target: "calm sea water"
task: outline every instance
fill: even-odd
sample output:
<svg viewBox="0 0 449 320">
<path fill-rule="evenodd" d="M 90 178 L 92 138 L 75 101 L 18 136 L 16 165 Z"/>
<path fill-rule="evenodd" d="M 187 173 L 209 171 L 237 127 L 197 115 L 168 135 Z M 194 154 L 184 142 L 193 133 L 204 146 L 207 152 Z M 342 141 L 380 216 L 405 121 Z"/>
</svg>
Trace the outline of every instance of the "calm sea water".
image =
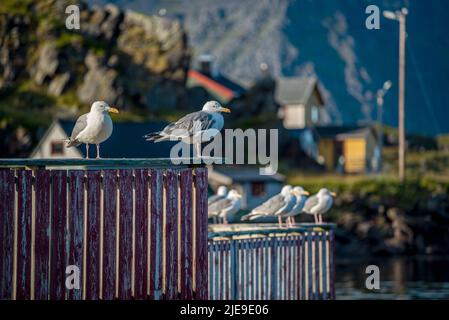
<svg viewBox="0 0 449 320">
<path fill-rule="evenodd" d="M 414 258 L 387 258 L 363 260 L 346 260 L 338 259 L 336 266 L 336 299 L 449 299 L 449 258 L 433 257 L 416 257 Z M 368 265 L 377 265 L 380 269 L 380 290 L 369 290 L 365 288 L 365 282 L 367 275 L 364 271 Z"/>
</svg>

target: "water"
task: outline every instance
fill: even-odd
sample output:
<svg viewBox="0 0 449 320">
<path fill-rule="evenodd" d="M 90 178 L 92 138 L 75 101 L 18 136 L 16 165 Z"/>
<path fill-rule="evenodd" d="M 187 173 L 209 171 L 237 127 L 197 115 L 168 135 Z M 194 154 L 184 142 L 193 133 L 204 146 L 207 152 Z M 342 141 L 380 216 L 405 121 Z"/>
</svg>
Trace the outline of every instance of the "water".
<svg viewBox="0 0 449 320">
<path fill-rule="evenodd" d="M 387 258 L 363 260 L 337 260 L 336 269 L 336 298 L 339 299 L 401 299 L 405 300 L 414 299 L 449 299 L 449 258 L 433 257 L 416 257 L 414 258 Z M 365 280 L 368 275 L 364 273 L 367 266 L 372 264 L 379 266 L 380 270 L 380 290 L 369 290 L 365 288 Z"/>
</svg>

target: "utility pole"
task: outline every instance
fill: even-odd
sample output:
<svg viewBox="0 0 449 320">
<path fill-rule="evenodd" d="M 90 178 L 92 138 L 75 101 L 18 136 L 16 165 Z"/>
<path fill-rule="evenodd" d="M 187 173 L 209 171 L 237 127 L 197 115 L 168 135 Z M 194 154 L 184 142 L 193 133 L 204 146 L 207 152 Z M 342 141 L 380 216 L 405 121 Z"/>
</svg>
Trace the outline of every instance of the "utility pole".
<svg viewBox="0 0 449 320">
<path fill-rule="evenodd" d="M 399 86 L 398 105 L 399 111 L 398 113 L 399 117 L 398 121 L 399 123 L 398 127 L 399 131 L 399 156 L 398 154 L 399 162 L 399 178 L 402 183 L 405 178 L 405 63 L 406 31 L 406 16 L 408 15 L 408 11 L 406 8 L 402 8 L 402 10 L 394 13 L 390 11 L 384 11 L 384 16 L 389 19 L 399 21 Z"/>
</svg>

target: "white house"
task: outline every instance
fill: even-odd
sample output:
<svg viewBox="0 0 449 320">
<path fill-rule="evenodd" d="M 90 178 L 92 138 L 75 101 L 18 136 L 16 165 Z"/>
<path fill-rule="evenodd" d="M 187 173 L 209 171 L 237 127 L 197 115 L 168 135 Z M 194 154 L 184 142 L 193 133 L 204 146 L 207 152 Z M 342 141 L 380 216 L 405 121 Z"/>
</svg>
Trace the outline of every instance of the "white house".
<svg viewBox="0 0 449 320">
<path fill-rule="evenodd" d="M 155 144 L 144 140 L 142 136 L 150 132 L 161 130 L 166 124 L 165 122 L 115 122 L 113 132 L 111 136 L 108 140 L 101 144 L 101 156 L 104 158 L 154 158 L 169 157 L 173 142 L 167 142 Z M 81 145 L 78 147 L 66 148 L 64 140 L 69 138 L 76 121 L 55 119 L 31 154 L 29 158 L 84 158 L 86 153 L 85 146 Z M 96 157 L 96 151 L 94 147 L 89 148 L 90 157 Z"/>
<path fill-rule="evenodd" d="M 283 120 L 283 124 L 286 129 L 302 129 L 323 124 L 324 101 L 318 86 L 318 82 L 316 77 L 290 77 L 286 78 L 279 78 L 277 81 L 276 92 L 275 96 L 277 101 L 280 105 L 279 113 L 279 117 Z"/>
<path fill-rule="evenodd" d="M 230 188 L 235 188 L 242 196 L 242 210 L 249 210 L 255 207 L 281 191 L 285 178 L 283 175 L 277 173 L 273 175 L 260 175 L 258 166 L 254 165 L 234 165 L 230 166 L 226 165 L 217 165 L 219 166 L 209 167 L 209 184 L 215 191 L 220 185 L 224 185 Z"/>
</svg>

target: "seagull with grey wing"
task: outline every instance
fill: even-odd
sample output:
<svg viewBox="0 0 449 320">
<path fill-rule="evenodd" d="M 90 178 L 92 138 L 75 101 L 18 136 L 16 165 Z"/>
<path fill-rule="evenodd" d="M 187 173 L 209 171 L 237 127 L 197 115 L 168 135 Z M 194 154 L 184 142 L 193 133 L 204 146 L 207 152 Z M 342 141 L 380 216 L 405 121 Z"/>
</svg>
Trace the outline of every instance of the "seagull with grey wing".
<svg viewBox="0 0 449 320">
<path fill-rule="evenodd" d="M 227 224 L 230 218 L 231 218 L 240 210 L 241 206 L 241 195 L 237 191 L 233 189 L 234 190 L 230 190 L 226 197 L 215 202 L 208 206 L 208 215 L 214 217 L 218 217 L 222 219 L 224 224 Z"/>
<path fill-rule="evenodd" d="M 215 195 L 213 195 L 208 198 L 208 205 L 210 205 L 215 202 L 224 198 L 225 198 L 228 193 L 228 190 L 226 186 L 219 186 Z"/>
<path fill-rule="evenodd" d="M 317 194 L 307 199 L 306 203 L 305 203 L 303 211 L 308 214 L 310 214 L 314 216 L 315 223 L 319 224 L 323 223 L 322 215 L 331 209 L 333 202 L 333 197 L 337 196 L 334 192 L 330 192 L 327 188 L 321 188 Z"/>
<path fill-rule="evenodd" d="M 208 101 L 203 107 L 201 111 L 188 114 L 177 121 L 166 126 L 162 131 L 150 133 L 143 137 L 148 141 L 160 142 L 163 141 L 182 141 L 189 144 L 194 144 L 197 156 L 201 158 L 201 142 L 210 141 L 214 136 L 220 132 L 224 125 L 224 119 L 221 113 L 231 113 L 230 109 L 221 106 L 220 102 L 214 101 Z"/>
<path fill-rule="evenodd" d="M 286 213 L 291 211 L 296 202 L 296 198 L 293 196 L 295 192 L 290 185 L 285 185 L 282 189 L 280 193 L 274 196 L 259 206 L 253 209 L 250 213 L 246 215 L 241 218 L 242 221 L 250 221 L 269 216 L 277 216 L 278 220 L 279 226 L 282 227 L 282 214 Z"/>
<path fill-rule="evenodd" d="M 95 144 L 97 151 L 96 159 L 100 159 L 100 144 L 105 141 L 111 136 L 113 129 L 113 123 L 109 113 L 120 113 L 117 109 L 108 105 L 105 101 L 95 101 L 92 105 L 89 113 L 81 115 L 77 120 L 71 134 L 70 138 L 66 140 L 67 144 L 67 148 L 76 147 L 83 143 L 86 144 L 86 158 L 89 158 L 89 144 Z"/>
<path fill-rule="evenodd" d="M 294 196 L 296 201 L 294 205 L 290 211 L 282 215 L 282 217 L 285 217 L 287 226 L 293 226 L 294 217 L 302 212 L 308 196 L 309 192 L 305 191 L 302 186 L 295 186 L 293 189 Z"/>
</svg>

